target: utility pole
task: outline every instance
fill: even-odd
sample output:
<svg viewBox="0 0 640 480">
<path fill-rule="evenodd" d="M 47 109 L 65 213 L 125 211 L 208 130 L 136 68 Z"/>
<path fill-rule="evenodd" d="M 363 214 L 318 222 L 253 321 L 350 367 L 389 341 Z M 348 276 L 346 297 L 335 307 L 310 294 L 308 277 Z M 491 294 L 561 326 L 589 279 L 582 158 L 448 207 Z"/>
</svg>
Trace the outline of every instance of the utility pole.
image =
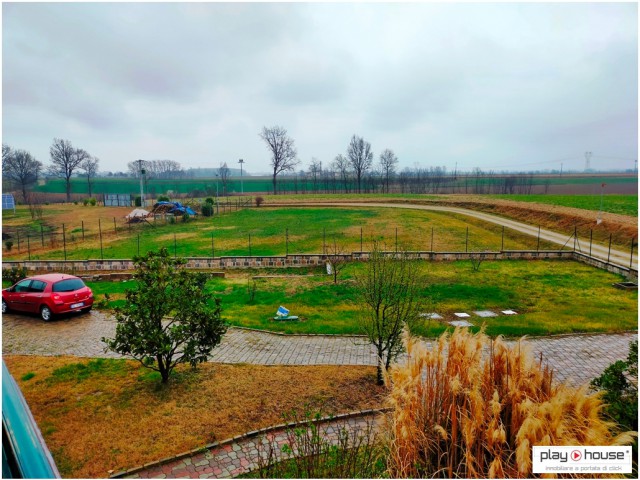
<svg viewBox="0 0 640 480">
<path fill-rule="evenodd" d="M 242 169 L 244 161 L 241 157 L 238 162 L 240 164 L 241 176 L 240 174 L 241 180 L 241 192 L 243 195 L 243 184 L 242 173 Z"/>
<path fill-rule="evenodd" d="M 140 159 L 136 162 L 138 162 L 140 178 L 140 189 L 141 207 L 144 208 L 145 206 L 145 202 L 143 188 L 143 176 L 146 172 L 144 168 L 143 167 L 143 160 Z"/>
</svg>

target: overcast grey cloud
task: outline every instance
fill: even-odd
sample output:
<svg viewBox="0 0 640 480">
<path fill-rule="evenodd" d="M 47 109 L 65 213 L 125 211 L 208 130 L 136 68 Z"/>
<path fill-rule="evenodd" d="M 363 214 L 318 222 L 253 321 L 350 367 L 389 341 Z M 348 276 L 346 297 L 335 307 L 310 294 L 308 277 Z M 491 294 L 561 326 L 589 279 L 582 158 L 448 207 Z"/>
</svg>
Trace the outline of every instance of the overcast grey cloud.
<svg viewBox="0 0 640 480">
<path fill-rule="evenodd" d="M 593 168 L 632 168 L 638 149 L 638 13 L 636 4 L 304 4 L 196 3 L 158 4 L 84 3 L 60 4 L 6 3 L 2 5 L 3 21 L 2 135 L 4 143 L 28 151 L 46 164 L 53 137 L 66 138 L 101 159 L 102 169 L 122 170 L 134 159 L 174 159 L 189 167 L 217 167 L 224 160 L 231 165 L 244 158 L 248 172 L 268 172 L 269 153 L 258 135 L 263 126 L 283 125 L 294 139 L 303 167 L 314 157 L 326 164 L 345 151 L 353 133 L 371 142 L 376 158 L 386 147 L 395 151 L 402 167 L 418 165 L 466 169 L 531 169 L 584 168 L 584 151 L 593 151 Z"/>
</svg>

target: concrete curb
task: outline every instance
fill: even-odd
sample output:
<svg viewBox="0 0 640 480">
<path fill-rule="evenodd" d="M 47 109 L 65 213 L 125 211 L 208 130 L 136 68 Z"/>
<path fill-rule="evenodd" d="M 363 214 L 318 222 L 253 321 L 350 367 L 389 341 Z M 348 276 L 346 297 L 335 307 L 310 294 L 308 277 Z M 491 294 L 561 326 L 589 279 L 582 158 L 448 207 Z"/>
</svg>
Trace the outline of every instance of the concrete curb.
<svg viewBox="0 0 640 480">
<path fill-rule="evenodd" d="M 272 432 L 307 424 L 310 423 L 321 424 L 336 421 L 344 420 L 356 417 L 366 417 L 390 412 L 392 408 L 382 408 L 380 409 L 371 409 L 324 417 L 303 422 L 294 422 L 276 425 L 253 431 L 220 441 L 208 444 L 202 447 L 198 448 L 156 461 L 126 470 L 111 474 L 109 478 L 121 478 L 138 473 L 142 471 L 193 456 L 215 448 L 235 443 L 244 440 L 249 439 Z"/>
</svg>

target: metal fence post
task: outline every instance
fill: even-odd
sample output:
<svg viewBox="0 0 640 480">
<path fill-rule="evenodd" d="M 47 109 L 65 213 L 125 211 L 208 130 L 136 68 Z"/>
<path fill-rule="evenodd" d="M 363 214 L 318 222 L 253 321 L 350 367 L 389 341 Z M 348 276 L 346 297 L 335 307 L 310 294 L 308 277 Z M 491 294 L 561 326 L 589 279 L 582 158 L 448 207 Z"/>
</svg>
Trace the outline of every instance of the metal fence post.
<svg viewBox="0 0 640 480">
<path fill-rule="evenodd" d="M 114 230 L 114 234 L 118 235 L 117 234 L 116 219 L 117 218 L 113 217 Z"/>
<path fill-rule="evenodd" d="M 30 237 L 27 233 L 27 244 L 28 254 L 28 258 L 29 262 L 31 260 L 30 247 Z"/>
<path fill-rule="evenodd" d="M 504 236 L 505 228 L 503 225 L 502 229 L 501 240 L 501 251 L 504 251 Z"/>
<path fill-rule="evenodd" d="M 607 263 L 610 263 L 611 246 L 612 240 L 612 234 L 610 234 L 609 245 L 608 250 L 608 254 Z"/>
<path fill-rule="evenodd" d="M 360 231 L 360 252 L 364 251 L 363 250 L 363 230 L 361 226 Z"/>
<path fill-rule="evenodd" d="M 101 225 L 101 221 L 99 218 L 99 230 L 100 244 L 101 260 L 104 260 L 103 251 L 103 243 Z"/>
<path fill-rule="evenodd" d="M 288 228 L 286 228 L 285 238 L 286 248 L 286 256 L 288 256 Z"/>
<path fill-rule="evenodd" d="M 66 243 L 66 236 L 65 225 L 64 223 L 62 224 L 63 230 L 63 242 L 64 258 L 65 262 L 67 260 Z"/>
<path fill-rule="evenodd" d="M 212 255 L 212 259 L 215 258 L 214 240 L 214 234 L 212 231 L 211 238 L 211 245 Z"/>
<path fill-rule="evenodd" d="M 84 242 L 85 239 L 85 234 L 84 225 L 84 221 L 81 221 L 82 227 L 82 238 Z"/>
<path fill-rule="evenodd" d="M 590 229 L 590 239 L 589 252 L 589 256 L 592 256 L 592 243 L 593 231 L 594 230 Z"/>
<path fill-rule="evenodd" d="M 630 263 L 629 269 L 632 269 L 633 259 L 633 255 L 635 239 L 632 236 L 631 245 Z"/>
<path fill-rule="evenodd" d="M 20 233 L 19 228 L 17 231 L 16 229 L 17 236 L 18 252 L 19 254 L 20 252 Z"/>
<path fill-rule="evenodd" d="M 178 257 L 177 256 L 177 244 L 176 235 L 174 232 L 174 258 Z"/>
<path fill-rule="evenodd" d="M 465 247 L 465 253 L 468 253 L 468 243 L 469 231 L 469 227 L 466 227 Z"/>
<path fill-rule="evenodd" d="M 541 228 L 539 224 L 538 234 L 537 243 L 537 249 L 535 250 L 539 251 L 540 243 L 540 236 Z"/>
<path fill-rule="evenodd" d="M 140 234 L 138 234 L 137 237 L 137 255 L 140 256 Z"/>
<path fill-rule="evenodd" d="M 398 229 L 396 226 L 395 231 L 395 251 L 397 254 L 398 250 Z"/>
<path fill-rule="evenodd" d="M 251 234 L 248 234 L 248 238 L 249 252 L 249 257 L 252 257 L 251 244 Z"/>
<path fill-rule="evenodd" d="M 433 252 L 434 246 L 434 227 L 432 227 L 431 232 L 431 252 Z"/>
<path fill-rule="evenodd" d="M 45 246 L 44 241 L 44 234 L 43 227 L 41 224 L 40 228 L 41 234 L 41 244 L 43 248 Z"/>
</svg>

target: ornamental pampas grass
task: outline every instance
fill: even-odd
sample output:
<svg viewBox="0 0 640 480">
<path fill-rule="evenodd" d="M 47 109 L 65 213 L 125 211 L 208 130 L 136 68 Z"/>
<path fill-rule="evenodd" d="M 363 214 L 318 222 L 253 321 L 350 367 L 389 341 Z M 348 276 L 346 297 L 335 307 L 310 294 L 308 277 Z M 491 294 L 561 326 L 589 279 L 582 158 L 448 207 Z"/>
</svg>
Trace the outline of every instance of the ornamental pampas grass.
<svg viewBox="0 0 640 480">
<path fill-rule="evenodd" d="M 599 394 L 589 394 L 586 386 L 576 389 L 561 384 L 552 386 L 553 372 L 533 359 L 529 346 L 522 340 L 510 348 L 499 338 L 492 340 L 482 333 L 474 334 L 465 329 L 456 329 L 453 334 L 443 334 L 431 348 L 406 334 L 404 339 L 408 355 L 406 364 L 393 366 L 386 381 L 391 383 L 390 401 L 392 409 L 387 426 L 389 449 L 389 473 L 390 477 L 489 478 L 532 478 L 531 447 L 535 445 L 623 445 L 632 443 L 635 432 L 617 433 L 615 425 L 604 420 L 601 413 L 603 404 Z"/>
</svg>

